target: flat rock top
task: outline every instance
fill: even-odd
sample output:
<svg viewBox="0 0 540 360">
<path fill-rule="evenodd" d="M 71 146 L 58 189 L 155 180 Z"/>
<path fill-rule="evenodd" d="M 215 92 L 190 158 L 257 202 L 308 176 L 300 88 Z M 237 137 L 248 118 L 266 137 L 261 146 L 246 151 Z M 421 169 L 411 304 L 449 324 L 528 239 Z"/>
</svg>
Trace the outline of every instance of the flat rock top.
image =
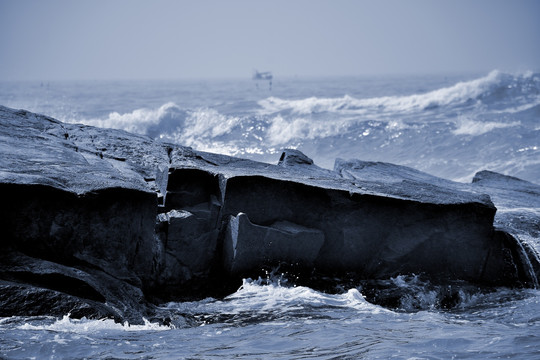
<svg viewBox="0 0 540 360">
<path fill-rule="evenodd" d="M 494 199 L 498 203 L 507 208 L 533 208 L 540 212 L 540 185 L 535 184 L 518 178 L 484 170 L 477 173 L 474 177 L 472 182 L 472 186 L 480 191 L 488 192 Z"/>
<path fill-rule="evenodd" d="M 152 191 L 144 179 L 143 174 L 161 161 L 160 152 L 167 158 L 166 151 L 150 139 L 115 130 L 108 130 L 79 125 L 64 124 L 54 119 L 22 110 L 15 110 L 0 106 L 0 182 L 6 183 L 46 185 L 80 194 L 106 188 L 116 187 L 146 191 Z M 146 157 L 153 158 L 145 163 Z"/>
<path fill-rule="evenodd" d="M 106 188 L 117 187 L 145 191 L 156 191 L 156 174 L 169 168 L 196 168 L 221 176 L 225 179 L 240 176 L 259 176 L 300 183 L 311 186 L 346 191 L 350 193 L 366 194 L 436 204 L 452 204 L 477 203 L 493 207 L 489 197 L 455 186 L 449 181 L 437 178 L 410 168 L 389 164 L 338 160 L 333 171 L 317 167 L 307 156 L 296 150 L 287 150 L 285 160 L 280 166 L 222 155 L 196 151 L 190 148 L 158 142 L 146 137 L 118 130 L 97 128 L 83 125 L 65 124 L 46 116 L 0 106 L 0 182 L 7 183 L 48 185 L 80 194 Z"/>
<path fill-rule="evenodd" d="M 227 179 L 240 176 L 263 176 L 269 178 L 295 182 L 311 186 L 344 191 L 351 193 L 374 195 L 434 204 L 452 204 L 479 203 L 490 207 L 494 207 L 489 196 L 470 191 L 468 186 L 459 187 L 450 181 L 438 178 L 404 166 L 382 163 L 375 163 L 362 171 L 354 167 L 359 161 L 346 162 L 341 160 L 340 167 L 332 171 L 305 162 L 297 165 L 283 166 L 264 163 L 217 154 L 195 151 L 189 148 L 175 148 L 171 154 L 171 168 L 192 168 L 201 169 L 213 174 L 220 175 Z M 344 168 L 350 168 L 345 176 Z M 380 171 L 383 167 L 387 171 Z"/>
</svg>

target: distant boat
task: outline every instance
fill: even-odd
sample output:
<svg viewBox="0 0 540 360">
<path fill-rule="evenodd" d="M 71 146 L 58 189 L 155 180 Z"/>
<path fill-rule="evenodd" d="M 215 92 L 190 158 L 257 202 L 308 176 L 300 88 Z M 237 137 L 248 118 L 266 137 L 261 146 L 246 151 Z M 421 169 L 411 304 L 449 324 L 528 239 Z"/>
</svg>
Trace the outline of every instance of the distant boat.
<svg viewBox="0 0 540 360">
<path fill-rule="evenodd" d="M 255 69 L 252 78 L 254 80 L 267 80 L 271 81 L 273 78 L 273 76 L 271 72 L 269 71 L 263 72 L 259 72 L 256 70 Z"/>
</svg>

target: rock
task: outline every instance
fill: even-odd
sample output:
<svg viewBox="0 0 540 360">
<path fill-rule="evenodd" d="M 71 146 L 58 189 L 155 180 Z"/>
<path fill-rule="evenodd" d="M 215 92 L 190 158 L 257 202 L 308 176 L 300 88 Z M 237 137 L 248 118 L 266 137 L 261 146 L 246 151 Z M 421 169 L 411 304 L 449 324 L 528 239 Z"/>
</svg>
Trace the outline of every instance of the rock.
<svg viewBox="0 0 540 360">
<path fill-rule="evenodd" d="M 168 164 L 168 156 L 165 148 L 148 138 L 131 134 L 117 130 L 108 130 L 78 125 L 65 124 L 48 117 L 27 112 L 22 113 L 0 106 L 0 150 L 2 154 L 0 161 L 0 182 L 6 183 L 46 185 L 78 194 L 86 193 L 97 190 L 116 187 L 149 192 L 155 192 L 144 179 L 155 178 L 157 165 L 164 163 Z"/>
<path fill-rule="evenodd" d="M 16 250 L 32 256 L 68 265 L 80 263 L 89 264 L 115 276 L 139 284 L 152 276 L 152 259 L 148 256 L 153 250 L 154 227 L 156 214 L 156 199 L 154 194 L 122 188 L 110 188 L 79 195 L 47 186 L 35 185 L 0 184 L 0 195 L 9 206 L 1 206 L 0 214 L 5 230 L 2 240 L 2 247 Z"/>
<path fill-rule="evenodd" d="M 0 313 L 0 317 L 19 316 L 37 316 L 44 315 L 60 317 L 68 314 L 74 318 L 81 318 L 83 317 L 100 319 L 105 318 L 115 318 L 115 314 L 107 307 L 97 302 L 72 296 L 62 292 L 27 284 L 13 283 L 0 280 Z"/>
<path fill-rule="evenodd" d="M 381 162 L 370 162 L 358 160 L 352 160 L 346 161 L 341 159 L 337 159 L 334 166 L 334 171 L 339 174 L 342 178 L 351 180 L 359 187 L 368 189 L 371 186 L 375 185 L 379 191 L 400 197 L 420 201 L 435 203 L 441 203 L 441 201 L 448 203 L 453 202 L 455 203 L 476 202 L 487 204 L 493 204 L 489 196 L 484 194 L 477 194 L 467 185 L 436 177 L 408 167 Z"/>
<path fill-rule="evenodd" d="M 298 150 L 294 149 L 285 149 L 282 153 L 278 162 L 278 166 L 284 166 L 307 165 L 312 165 L 314 164 L 313 160 L 308 157 L 304 154 Z"/>
<path fill-rule="evenodd" d="M 296 150 L 285 150 L 278 166 L 198 151 L 177 145 L 163 144 L 128 132 L 62 123 L 46 116 L 0 107 L 0 227 L 3 232 L 0 241 L 0 286 L 4 291 L 0 298 L 4 316 L 27 314 L 61 314 L 71 307 L 81 316 L 112 317 L 119 321 L 141 322 L 142 316 L 167 318 L 167 314 L 152 305 L 159 302 L 224 295 L 244 276 L 256 275 L 264 265 L 293 264 L 291 270 L 317 274 L 309 286 L 339 282 L 339 278 L 379 281 L 402 274 L 419 274 L 436 284 L 467 280 L 472 285 L 537 287 L 538 266 L 538 190 L 536 185 L 481 172 L 473 184 L 459 184 L 393 164 L 337 160 L 334 171 L 318 168 L 308 157 Z"/>
<path fill-rule="evenodd" d="M 203 292 L 206 285 L 201 286 L 211 275 L 220 261 L 217 255 L 218 236 L 220 231 L 219 214 L 221 208 L 219 182 L 218 177 L 198 169 L 190 168 L 186 169 L 171 169 L 168 176 L 164 209 L 169 211 L 158 216 L 158 231 L 162 249 L 159 262 L 158 279 L 155 284 L 153 292 L 163 298 L 170 298 L 185 295 L 190 296 L 195 292 Z"/>
<path fill-rule="evenodd" d="M 284 221 L 279 221 L 267 226 L 253 225 L 245 214 L 240 213 L 236 216 L 231 216 L 228 223 L 224 243 L 224 260 L 226 269 L 233 273 L 241 273 L 247 271 L 259 269 L 263 266 L 272 265 L 276 266 L 282 263 L 293 263 L 302 267 L 313 267 L 324 241 L 324 234 L 321 230 L 307 228 L 303 226 Z"/>
<path fill-rule="evenodd" d="M 397 193 L 403 184 L 412 185 L 420 190 L 412 190 L 418 198 L 427 189 L 427 196 L 433 193 L 449 192 L 460 195 L 474 193 L 485 197 L 489 196 L 498 209 L 494 219 L 495 230 L 502 231 L 513 236 L 505 240 L 507 249 L 522 248 L 521 254 L 528 254 L 528 256 L 519 260 L 530 274 L 520 279 L 527 286 L 538 287 L 538 279 L 540 275 L 540 241 L 536 240 L 540 238 L 540 186 L 523 180 L 489 171 L 481 171 L 474 176 L 472 184 L 459 183 L 439 178 L 433 176 L 408 167 L 378 162 L 368 162 L 357 160 L 346 161 L 338 159 L 335 165 L 335 170 L 343 177 L 355 180 L 366 181 L 373 181 L 389 185 L 393 188 L 392 192 Z"/>
<path fill-rule="evenodd" d="M 513 177 L 489 171 L 482 171 L 475 174 L 471 185 L 472 189 L 481 192 L 489 193 L 498 209 L 494 222 L 496 228 L 503 231 L 516 239 L 515 246 L 521 248 L 521 254 L 527 254 L 521 259 L 529 265 L 527 270 L 530 274 L 529 286 L 539 287 L 538 281 L 540 274 L 540 185 Z"/>
<path fill-rule="evenodd" d="M 142 289 L 154 281 L 153 260 L 156 245 L 154 227 L 157 210 L 156 191 L 144 178 L 154 171 L 152 167 L 169 161 L 166 148 L 147 139 L 126 133 L 76 125 L 63 124 L 48 117 L 0 107 L 0 194 L 3 200 L 0 210 L 0 226 L 3 230 L 0 245 L 1 251 L 7 254 L 26 254 L 29 263 L 54 265 L 56 270 L 52 273 L 40 274 L 41 267 L 32 266 L 22 272 L 13 261 L 2 260 L 3 269 L 1 278 L 10 283 L 9 290 L 12 309 L 22 306 L 20 299 L 26 304 L 32 303 L 28 297 L 15 295 L 32 294 L 41 299 L 49 298 L 52 303 L 39 309 L 51 308 L 50 314 L 55 314 L 55 308 L 63 309 L 70 304 L 88 304 L 84 307 L 96 308 L 95 316 L 112 313 L 119 322 L 126 319 L 139 323 L 147 310 Z M 109 294 L 104 302 L 96 300 L 102 291 Z M 74 268 L 87 274 L 82 278 L 73 275 Z M 73 288 L 89 290 L 72 293 Z M 108 291 L 105 284 L 112 284 Z M 98 290 L 94 284 L 102 284 Z M 5 307 L 10 306 L 5 298 Z"/>
<path fill-rule="evenodd" d="M 500 274 L 497 265 L 504 261 L 499 244 L 493 241 L 493 218 L 496 210 L 492 205 L 481 203 L 431 204 L 397 198 L 377 196 L 332 189 L 319 188 L 297 183 L 255 176 L 239 176 L 227 180 L 227 189 L 224 200 L 223 216 L 234 216 L 239 213 L 245 213 L 254 224 L 270 224 L 280 221 L 288 221 L 308 228 L 317 229 L 324 233 L 324 244 L 315 262 L 316 266 L 330 272 L 357 272 L 368 278 L 386 278 L 403 273 L 425 273 L 437 279 L 455 278 L 484 283 L 510 283 L 516 280 L 511 276 L 507 280 L 505 274 Z"/>
<path fill-rule="evenodd" d="M 188 208 L 202 204 L 209 204 L 213 203 L 218 206 L 217 200 L 220 196 L 219 181 L 218 177 L 208 172 L 197 169 L 186 168 L 170 169 L 167 185 L 166 200 L 166 209 L 179 209 Z"/>
<path fill-rule="evenodd" d="M 2 306 L 2 316 L 25 315 L 43 315 L 62 316 L 68 314 L 76 318 L 112 318 L 119 321 L 129 321 L 133 323 L 140 323 L 143 317 L 148 315 L 149 304 L 144 301 L 144 296 L 139 288 L 95 268 L 80 266 L 76 268 L 25 255 L 14 250 L 0 255 L 0 287 L 2 291 L 0 298 Z"/>
</svg>

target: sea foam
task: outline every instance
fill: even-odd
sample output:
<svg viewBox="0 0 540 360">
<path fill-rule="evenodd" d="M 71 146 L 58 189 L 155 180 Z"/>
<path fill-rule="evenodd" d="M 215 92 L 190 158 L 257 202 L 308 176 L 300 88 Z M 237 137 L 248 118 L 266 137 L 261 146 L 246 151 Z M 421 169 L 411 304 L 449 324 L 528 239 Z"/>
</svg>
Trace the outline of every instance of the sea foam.
<svg viewBox="0 0 540 360">
<path fill-rule="evenodd" d="M 458 118 L 456 122 L 456 129 L 451 132 L 456 135 L 468 135 L 477 136 L 482 135 L 491 131 L 495 129 L 501 129 L 515 126 L 519 126 L 521 123 L 518 121 L 509 122 L 509 123 L 489 121 L 482 121 L 476 120 L 472 118 L 463 116 Z"/>
<path fill-rule="evenodd" d="M 37 326 L 29 322 L 19 326 L 19 329 L 24 330 L 44 330 L 60 332 L 89 333 L 104 331 L 158 331 L 171 330 L 172 327 L 160 325 L 156 323 L 152 323 L 143 317 L 144 325 L 132 325 L 126 322 L 122 324 L 118 323 L 111 319 L 92 320 L 84 318 L 80 319 L 72 319 L 68 313 L 68 315 L 64 315 L 62 319 L 58 319 L 52 323 L 46 324 L 39 322 Z"/>
</svg>

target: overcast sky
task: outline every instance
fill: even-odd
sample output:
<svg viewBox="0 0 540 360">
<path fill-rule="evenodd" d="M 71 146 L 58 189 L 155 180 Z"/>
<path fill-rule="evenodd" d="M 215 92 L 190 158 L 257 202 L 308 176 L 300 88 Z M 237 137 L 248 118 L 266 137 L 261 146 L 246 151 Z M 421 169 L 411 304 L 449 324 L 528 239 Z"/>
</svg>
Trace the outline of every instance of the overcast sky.
<svg viewBox="0 0 540 360">
<path fill-rule="evenodd" d="M 270 70 L 277 76 L 315 76 L 338 75 L 485 72 L 495 69 L 511 72 L 540 69 L 540 0 L 406 0 L 392 1 L 295 0 L 247 1 L 203 0 L 183 1 L 147 0 L 0 0 L 0 80 L 114 79 L 250 77 L 253 69 Z"/>
</svg>

